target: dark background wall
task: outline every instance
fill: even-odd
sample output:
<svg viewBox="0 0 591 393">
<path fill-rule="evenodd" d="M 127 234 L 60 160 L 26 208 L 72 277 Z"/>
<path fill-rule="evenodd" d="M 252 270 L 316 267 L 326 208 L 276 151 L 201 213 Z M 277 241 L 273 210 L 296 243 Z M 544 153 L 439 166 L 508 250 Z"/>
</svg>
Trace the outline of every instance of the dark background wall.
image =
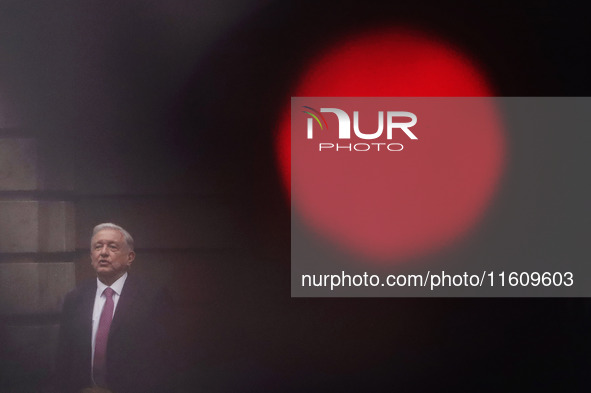
<svg viewBox="0 0 591 393">
<path fill-rule="evenodd" d="M 330 388 L 345 391 L 452 389 L 493 390 L 565 389 L 586 389 L 582 373 L 588 366 L 590 316 L 585 299 L 291 299 L 289 287 L 289 203 L 282 189 L 273 146 L 277 118 L 300 71 L 315 53 L 343 34 L 369 27 L 403 23 L 440 32 L 466 49 L 485 66 L 500 96 L 584 96 L 590 93 L 589 29 L 583 13 L 571 2 L 480 3 L 401 2 L 188 1 L 165 2 L 100 2 L 2 3 L 0 17 L 0 282 L 2 337 L 0 392 L 42 391 L 52 373 L 52 358 L 61 298 L 79 280 L 92 276 L 87 251 L 90 232 L 98 222 L 113 221 L 127 228 L 136 239 L 138 257 L 134 269 L 169 287 L 182 319 L 183 366 L 180 376 L 188 391 L 320 391 Z M 524 197 L 506 186 L 496 210 L 502 218 L 524 204 Z M 549 172 L 537 184 L 545 190 L 560 189 L 559 173 Z M 565 146 L 565 156 L 584 154 L 585 144 Z M 548 226 L 568 226 L 569 220 L 554 216 Z M 573 197 L 574 209 L 585 206 L 585 193 Z M 514 185 L 532 174 L 513 175 Z M 496 236 L 494 224 L 482 233 Z M 572 234 L 583 242 L 587 233 Z M 588 217 L 588 207 L 579 216 Z"/>
</svg>

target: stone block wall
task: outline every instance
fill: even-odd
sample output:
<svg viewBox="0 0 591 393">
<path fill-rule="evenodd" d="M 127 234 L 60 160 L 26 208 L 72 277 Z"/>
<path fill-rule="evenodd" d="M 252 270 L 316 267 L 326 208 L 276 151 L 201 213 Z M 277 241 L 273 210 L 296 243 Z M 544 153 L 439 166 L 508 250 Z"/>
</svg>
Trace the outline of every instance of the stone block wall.
<svg viewBox="0 0 591 393">
<path fill-rule="evenodd" d="M 51 152 L 51 144 L 40 135 L 33 135 L 21 128 L 14 113 L 7 113 L 7 106 L 0 107 L 0 392 L 16 392 L 39 391 L 52 375 L 61 304 L 66 293 L 75 286 L 75 222 L 74 205 L 71 195 L 72 185 L 65 158 L 55 159 L 60 152 Z"/>
</svg>

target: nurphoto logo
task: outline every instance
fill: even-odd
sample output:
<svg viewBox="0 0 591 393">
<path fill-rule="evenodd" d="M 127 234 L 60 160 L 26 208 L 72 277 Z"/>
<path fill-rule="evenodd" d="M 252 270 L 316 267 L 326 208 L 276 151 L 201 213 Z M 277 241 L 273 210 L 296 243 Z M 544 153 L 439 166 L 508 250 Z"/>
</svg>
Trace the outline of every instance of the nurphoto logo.
<svg viewBox="0 0 591 393">
<path fill-rule="evenodd" d="M 365 140 L 376 140 L 382 136 L 384 129 L 384 124 L 386 121 L 386 140 L 391 141 L 395 131 L 400 130 L 411 140 L 416 140 L 419 138 L 409 129 L 417 124 L 417 116 L 413 113 L 405 111 L 387 111 L 384 117 L 384 111 L 377 111 L 378 123 L 376 132 L 364 132 L 360 130 L 360 119 L 359 111 L 353 111 L 353 130 L 354 134 L 358 139 Z M 307 120 L 307 139 L 314 139 L 314 128 L 316 123 L 322 132 L 328 130 L 328 124 L 322 113 L 331 113 L 335 115 L 338 121 L 338 140 L 351 140 L 351 118 L 347 112 L 338 108 L 320 108 L 319 111 L 309 106 L 303 106 L 305 114 L 310 116 Z M 361 152 L 373 150 L 378 151 L 402 151 L 404 147 L 401 143 L 374 142 L 368 143 L 336 143 L 320 142 L 318 146 L 319 151 L 352 151 Z"/>
</svg>

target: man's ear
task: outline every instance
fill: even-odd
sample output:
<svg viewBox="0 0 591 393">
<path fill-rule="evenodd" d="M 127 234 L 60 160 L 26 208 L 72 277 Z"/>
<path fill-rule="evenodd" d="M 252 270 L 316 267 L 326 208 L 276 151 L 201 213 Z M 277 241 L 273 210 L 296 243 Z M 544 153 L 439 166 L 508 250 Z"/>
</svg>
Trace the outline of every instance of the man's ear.
<svg viewBox="0 0 591 393">
<path fill-rule="evenodd" d="M 132 266 L 131 265 L 135 258 L 135 253 L 134 251 L 130 251 L 128 254 L 128 266 Z"/>
</svg>

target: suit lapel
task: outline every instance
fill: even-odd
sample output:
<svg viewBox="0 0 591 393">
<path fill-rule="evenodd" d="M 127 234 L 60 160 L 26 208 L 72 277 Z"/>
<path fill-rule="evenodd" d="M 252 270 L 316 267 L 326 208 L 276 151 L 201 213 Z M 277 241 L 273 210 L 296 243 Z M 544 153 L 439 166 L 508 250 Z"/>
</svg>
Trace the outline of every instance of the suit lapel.
<svg viewBox="0 0 591 393">
<path fill-rule="evenodd" d="M 82 359 L 85 365 L 84 365 L 83 369 L 90 370 L 92 351 L 92 321 L 95 297 L 97 288 L 95 279 L 86 286 L 82 294 L 79 312 L 77 313 L 79 320 L 77 323 L 80 328 L 82 344 Z M 90 372 L 88 376 L 90 379 Z"/>
<path fill-rule="evenodd" d="M 95 279 L 88 287 L 88 288 L 84 293 L 82 301 L 82 308 L 83 312 L 80 314 L 84 317 L 82 322 L 85 330 L 92 331 L 92 321 L 94 306 L 94 304 L 97 288 Z"/>
<path fill-rule="evenodd" d="M 129 274 L 128 276 L 122 290 L 115 312 L 110 329 L 109 336 L 111 336 L 117 332 L 126 316 L 133 312 L 132 307 L 134 303 L 134 299 L 137 293 L 137 288 L 134 281 Z"/>
</svg>

